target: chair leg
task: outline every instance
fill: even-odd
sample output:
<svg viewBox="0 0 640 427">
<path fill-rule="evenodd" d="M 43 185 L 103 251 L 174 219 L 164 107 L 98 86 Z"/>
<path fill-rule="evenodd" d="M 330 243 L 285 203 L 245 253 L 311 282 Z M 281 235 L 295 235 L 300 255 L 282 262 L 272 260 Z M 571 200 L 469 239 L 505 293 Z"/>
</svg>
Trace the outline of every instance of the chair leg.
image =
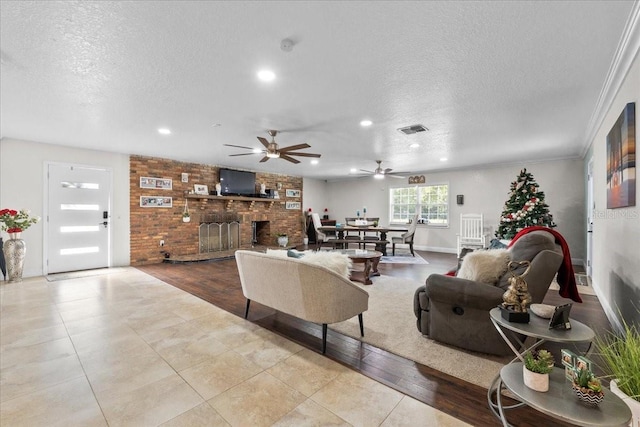
<svg viewBox="0 0 640 427">
<path fill-rule="evenodd" d="M 395 249 L 396 245 L 394 242 L 392 245 L 392 256 L 395 256 Z"/>
<path fill-rule="evenodd" d="M 415 257 L 413 246 L 413 242 L 410 242 L 409 245 L 411 254 Z"/>
<path fill-rule="evenodd" d="M 359 323 L 360 327 L 361 337 L 364 337 L 363 320 L 363 314 L 361 313 L 359 314 L 358 315 Z"/>
<path fill-rule="evenodd" d="M 325 354 L 326 352 L 326 348 L 327 330 L 327 324 L 325 323 L 326 324 L 322 324 L 322 353 Z"/>
<path fill-rule="evenodd" d="M 249 299 L 247 299 L 246 305 L 245 314 L 244 318 L 246 319 L 248 318 L 248 314 L 251 300 Z"/>
</svg>

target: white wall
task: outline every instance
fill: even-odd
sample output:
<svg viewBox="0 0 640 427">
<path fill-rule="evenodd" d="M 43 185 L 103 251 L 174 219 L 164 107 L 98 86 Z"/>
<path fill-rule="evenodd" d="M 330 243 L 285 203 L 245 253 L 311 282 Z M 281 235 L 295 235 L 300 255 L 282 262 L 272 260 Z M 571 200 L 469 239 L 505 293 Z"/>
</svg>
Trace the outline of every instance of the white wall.
<svg viewBox="0 0 640 427">
<path fill-rule="evenodd" d="M 640 201 L 640 185 L 638 185 L 638 153 L 640 149 L 640 134 L 638 130 L 640 122 L 640 59 L 636 50 L 634 60 L 599 129 L 590 143 L 594 164 L 594 192 L 595 212 L 593 238 L 594 245 L 593 262 L 593 285 L 606 312 L 610 319 L 619 319 L 618 309 L 626 321 L 640 324 L 640 260 L 640 210 L 637 205 Z M 636 206 L 627 208 L 607 209 L 606 190 L 606 136 L 628 102 L 636 102 L 636 116 L 635 120 L 636 144 Z M 585 170 L 590 157 L 585 159 Z"/>
<path fill-rule="evenodd" d="M 311 207 L 313 212 L 319 213 L 321 217 L 324 213 L 324 209 L 329 207 L 327 204 L 327 192 L 326 181 L 317 179 L 303 178 L 303 198 L 302 203 L 303 207 L 303 211 L 307 211 Z"/>
<path fill-rule="evenodd" d="M 579 262 L 586 257 L 585 237 L 584 233 L 586 220 L 584 208 L 585 202 L 583 171 L 583 163 L 580 159 L 518 164 L 441 172 L 419 172 L 412 175 L 425 175 L 427 184 L 449 183 L 450 189 L 450 227 L 441 228 L 418 225 L 414 243 L 419 249 L 424 249 L 455 253 L 456 247 L 456 235 L 459 231 L 459 217 L 461 213 L 483 213 L 489 241 L 494 236 L 504 204 L 509 195 L 511 181 L 515 181 L 521 169 L 525 167 L 531 172 L 545 194 L 545 199 L 557 225 L 556 230 L 562 234 L 568 242 L 573 259 Z M 343 222 L 345 216 L 355 216 L 356 210 L 362 210 L 362 206 L 367 206 L 368 216 L 380 216 L 382 224 L 389 224 L 389 187 L 408 185 L 407 181 L 387 178 L 380 181 L 367 177 L 355 180 L 333 181 L 328 183 L 328 204 L 334 218 Z M 464 204 L 460 206 L 456 204 L 455 195 L 464 194 Z"/>
<path fill-rule="evenodd" d="M 112 236 L 112 266 L 129 265 L 130 258 L 129 231 L 129 155 L 72 148 L 55 145 L 29 142 L 3 138 L 0 142 L 0 207 L 19 209 L 25 208 L 31 210 L 33 215 L 43 216 L 44 211 L 45 189 L 44 169 L 46 162 L 54 162 L 105 167 L 111 169 L 113 174 L 113 207 L 110 220 Z M 21 234 L 27 245 L 27 250 L 24 269 L 24 277 L 38 276 L 44 274 L 43 257 L 43 223 L 41 222 L 32 226 Z M 4 232 L 3 239 L 9 237 Z"/>
</svg>

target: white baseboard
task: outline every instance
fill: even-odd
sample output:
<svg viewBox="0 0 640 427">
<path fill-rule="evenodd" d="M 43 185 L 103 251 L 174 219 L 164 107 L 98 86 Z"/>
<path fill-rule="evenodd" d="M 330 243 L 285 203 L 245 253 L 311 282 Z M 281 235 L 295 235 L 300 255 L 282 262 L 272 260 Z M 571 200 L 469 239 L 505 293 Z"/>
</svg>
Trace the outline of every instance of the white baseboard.
<svg viewBox="0 0 640 427">
<path fill-rule="evenodd" d="M 456 248 L 436 247 L 426 246 L 422 246 L 414 245 L 414 249 L 417 250 L 436 252 L 456 254 Z"/>
</svg>

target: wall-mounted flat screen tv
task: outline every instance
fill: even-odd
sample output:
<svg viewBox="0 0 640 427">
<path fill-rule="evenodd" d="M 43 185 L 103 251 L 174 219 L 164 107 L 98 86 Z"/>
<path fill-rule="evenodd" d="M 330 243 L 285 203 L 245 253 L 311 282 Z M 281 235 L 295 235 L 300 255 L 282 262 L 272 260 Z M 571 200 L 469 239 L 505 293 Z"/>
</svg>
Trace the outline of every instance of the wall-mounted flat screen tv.
<svg viewBox="0 0 640 427">
<path fill-rule="evenodd" d="M 256 194 L 255 172 L 242 171 L 222 168 L 219 168 L 219 175 L 222 195 L 235 195 L 252 196 Z"/>
</svg>

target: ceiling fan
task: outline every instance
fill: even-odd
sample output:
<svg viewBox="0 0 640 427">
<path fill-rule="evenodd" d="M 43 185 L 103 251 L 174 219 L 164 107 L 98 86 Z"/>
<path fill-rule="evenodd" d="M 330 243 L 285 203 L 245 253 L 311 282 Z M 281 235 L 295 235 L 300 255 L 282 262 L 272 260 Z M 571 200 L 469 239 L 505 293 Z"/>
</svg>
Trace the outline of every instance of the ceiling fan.
<svg viewBox="0 0 640 427">
<path fill-rule="evenodd" d="M 404 176 L 396 175 L 391 173 L 392 169 L 388 168 L 384 169 L 382 169 L 381 164 L 382 160 L 375 160 L 378 165 L 378 167 L 373 171 L 372 171 L 361 169 L 361 171 L 366 172 L 370 174 L 373 174 L 374 178 L 379 179 L 384 179 L 386 175 L 395 178 L 401 178 L 399 179 L 405 178 Z"/>
<path fill-rule="evenodd" d="M 257 154 L 264 154 L 264 156 L 259 162 L 265 162 L 271 158 L 281 158 L 293 163 L 300 163 L 300 161 L 290 156 L 313 157 L 319 158 L 322 155 L 310 153 L 296 152 L 293 151 L 311 147 L 306 143 L 280 148 L 275 141 L 275 137 L 279 131 L 275 130 L 268 130 L 268 133 L 272 138 L 271 142 L 262 137 L 257 137 L 265 148 L 262 150 L 249 147 L 227 144 L 223 144 L 227 146 L 252 150 L 252 153 L 231 154 L 230 156 L 239 156 Z"/>
</svg>

